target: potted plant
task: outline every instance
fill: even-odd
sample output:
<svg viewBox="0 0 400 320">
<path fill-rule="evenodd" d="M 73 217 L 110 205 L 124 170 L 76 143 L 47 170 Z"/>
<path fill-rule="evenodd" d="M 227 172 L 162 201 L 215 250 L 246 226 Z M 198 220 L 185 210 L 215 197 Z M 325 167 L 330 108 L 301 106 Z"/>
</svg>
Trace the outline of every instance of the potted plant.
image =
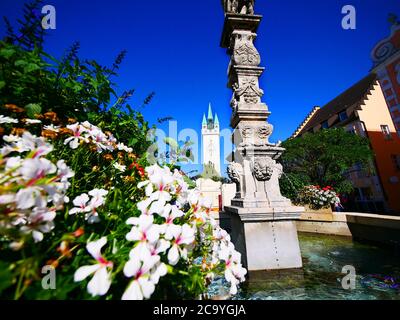
<svg viewBox="0 0 400 320">
<path fill-rule="evenodd" d="M 309 220 L 321 219 L 325 221 L 332 221 L 333 214 L 332 211 L 332 206 L 340 205 L 340 200 L 337 194 L 331 186 L 327 186 L 322 188 L 318 186 L 311 185 L 303 187 L 299 192 L 298 195 L 297 203 L 305 207 L 304 217 Z"/>
</svg>

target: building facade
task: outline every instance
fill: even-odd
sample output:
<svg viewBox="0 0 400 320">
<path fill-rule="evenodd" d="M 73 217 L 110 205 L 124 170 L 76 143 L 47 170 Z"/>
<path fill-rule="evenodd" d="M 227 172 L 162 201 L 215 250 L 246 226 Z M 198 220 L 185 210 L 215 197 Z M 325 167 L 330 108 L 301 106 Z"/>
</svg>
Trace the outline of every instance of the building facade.
<svg viewBox="0 0 400 320">
<path fill-rule="evenodd" d="M 221 176 L 221 171 L 220 148 L 220 127 L 219 120 L 217 114 L 213 115 L 211 104 L 210 103 L 207 118 L 205 114 L 203 115 L 202 130 L 202 162 L 204 166 L 212 164 L 216 172 Z"/>
<path fill-rule="evenodd" d="M 292 136 L 297 137 L 324 129 L 342 127 L 347 131 L 368 138 L 374 154 L 374 160 L 371 164 L 371 169 L 367 172 L 357 165 L 346 173 L 356 191 L 350 198 L 346 208 L 347 211 L 355 211 L 377 213 L 400 213 L 400 138 L 396 131 L 392 116 L 386 102 L 386 98 L 376 74 L 372 73 L 321 108 L 315 106 L 310 113 Z"/>
<path fill-rule="evenodd" d="M 396 16 L 391 15 L 389 21 L 391 24 L 391 32 L 390 36 L 384 39 L 377 44 L 372 51 L 371 56 L 373 63 L 373 73 L 377 74 L 377 76 L 385 96 L 386 101 L 398 134 L 400 135 L 400 24 Z"/>
</svg>

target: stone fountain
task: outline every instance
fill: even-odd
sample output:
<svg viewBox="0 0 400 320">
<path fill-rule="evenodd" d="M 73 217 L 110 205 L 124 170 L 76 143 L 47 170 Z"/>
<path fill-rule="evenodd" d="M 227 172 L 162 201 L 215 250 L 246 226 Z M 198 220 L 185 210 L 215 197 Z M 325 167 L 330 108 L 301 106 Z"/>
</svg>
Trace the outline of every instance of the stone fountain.
<svg viewBox="0 0 400 320">
<path fill-rule="evenodd" d="M 233 139 L 235 150 L 232 156 L 232 161 L 228 167 L 228 176 L 237 184 L 237 193 L 230 206 L 225 207 L 225 213 L 230 216 L 232 229 L 231 236 L 236 248 L 241 252 L 244 264 L 250 271 L 301 268 L 302 263 L 295 220 L 299 218 L 304 208 L 293 206 L 290 200 L 282 196 L 280 191 L 279 180 L 283 173 L 281 165 L 277 161 L 285 150 L 278 144 L 270 143 L 269 139 L 273 132 L 273 126 L 267 121 L 270 113 L 266 104 L 262 102 L 264 92 L 259 85 L 259 79 L 266 68 L 260 67 L 261 57 L 254 44 L 258 27 L 262 19 L 262 15 L 256 15 L 254 9 L 254 0 L 222 0 L 225 15 L 225 19 L 221 43 L 221 48 L 226 48 L 231 58 L 228 70 L 228 87 L 232 89 L 233 93 L 230 104 L 232 108 L 231 126 L 234 130 Z"/>
</svg>

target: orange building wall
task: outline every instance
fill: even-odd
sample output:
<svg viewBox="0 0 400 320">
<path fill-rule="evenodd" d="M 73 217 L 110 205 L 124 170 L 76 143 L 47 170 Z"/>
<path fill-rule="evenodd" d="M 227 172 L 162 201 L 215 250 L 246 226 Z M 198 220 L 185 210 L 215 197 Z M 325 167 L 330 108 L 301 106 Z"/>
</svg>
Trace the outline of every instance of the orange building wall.
<svg viewBox="0 0 400 320">
<path fill-rule="evenodd" d="M 372 148 L 375 154 L 376 166 L 381 180 L 382 186 L 387 197 L 389 208 L 399 213 L 400 213 L 400 183 L 394 184 L 390 182 L 391 177 L 397 177 L 400 182 L 400 172 L 396 170 L 395 165 L 390 155 L 400 155 L 400 139 L 397 133 L 392 132 L 392 140 L 386 140 L 382 132 L 372 131 L 367 131 Z"/>
<path fill-rule="evenodd" d="M 375 157 L 376 166 L 387 200 L 390 209 L 400 213 L 400 172 L 397 171 L 391 155 L 400 155 L 400 139 L 396 132 L 394 124 L 388 108 L 387 107 L 384 95 L 380 85 L 376 84 L 364 102 L 365 104 L 361 106 L 361 110 L 357 111 L 360 120 L 364 123 Z M 387 140 L 381 130 L 381 125 L 388 125 L 391 132 L 392 140 Z M 391 183 L 391 177 L 397 177 L 398 183 Z"/>
</svg>

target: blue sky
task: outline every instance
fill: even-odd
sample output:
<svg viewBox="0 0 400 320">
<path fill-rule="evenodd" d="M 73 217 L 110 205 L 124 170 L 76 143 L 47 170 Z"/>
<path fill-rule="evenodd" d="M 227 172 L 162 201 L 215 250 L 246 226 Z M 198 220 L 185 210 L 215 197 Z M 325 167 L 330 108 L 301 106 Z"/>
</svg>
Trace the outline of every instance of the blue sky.
<svg viewBox="0 0 400 320">
<path fill-rule="evenodd" d="M 80 57 L 95 59 L 101 63 L 110 65 L 119 51 L 125 48 L 128 52 L 117 81 L 119 90 L 134 88 L 136 92 L 131 105 L 140 105 L 149 92 L 156 91 L 156 98 L 143 112 L 150 123 L 156 123 L 158 118 L 170 116 L 177 120 L 179 130 L 191 128 L 200 132 L 202 116 L 211 102 L 220 119 L 221 127 L 229 128 L 230 109 L 229 104 L 231 93 L 226 86 L 226 72 L 229 59 L 224 50 L 219 45 L 223 22 L 223 13 L 219 0 L 188 1 L 184 0 L 167 1 L 157 0 L 116 0 L 110 1 L 55 0 L 44 2 L 55 6 L 57 13 L 57 30 L 50 30 L 47 42 L 47 50 L 58 57 L 75 41 L 81 42 Z M 374 45 L 389 34 L 387 18 L 389 12 L 400 14 L 400 0 L 303 0 L 257 0 L 256 11 L 264 16 L 256 43 L 262 57 L 262 65 L 267 69 L 261 80 L 261 86 L 265 92 L 264 100 L 268 105 L 272 114 L 269 120 L 275 127 L 273 140 L 284 140 L 292 133 L 314 105 L 323 105 L 367 74 L 371 67 L 370 53 Z M 20 15 L 24 0 L 1 0 L 0 13 L 12 21 Z M 341 29 L 342 7 L 351 4 L 357 9 L 357 30 L 345 30 Z M 186 170 L 199 169 L 199 166 L 187 166 Z M 0 26 L 0 34 L 4 34 L 4 25 Z M 168 130 L 168 123 L 160 127 Z"/>
</svg>

